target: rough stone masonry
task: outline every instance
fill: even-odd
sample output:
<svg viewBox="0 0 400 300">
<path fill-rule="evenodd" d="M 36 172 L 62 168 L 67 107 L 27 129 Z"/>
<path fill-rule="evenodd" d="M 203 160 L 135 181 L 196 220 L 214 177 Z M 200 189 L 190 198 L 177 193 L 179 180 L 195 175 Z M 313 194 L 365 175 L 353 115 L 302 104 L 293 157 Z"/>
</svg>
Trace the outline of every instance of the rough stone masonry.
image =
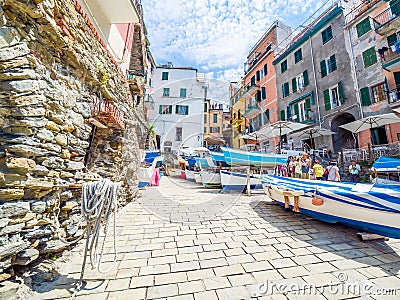
<svg viewBox="0 0 400 300">
<path fill-rule="evenodd" d="M 135 197 L 135 183 L 139 160 L 139 144 L 136 131 L 146 132 L 143 122 L 135 122 L 135 118 L 144 119 L 142 110 L 137 104 L 137 98 L 131 91 L 125 77 L 76 0 L 0 0 L 0 281 L 12 276 L 12 265 L 27 265 L 43 254 L 59 252 L 68 246 L 60 241 L 58 235 L 70 241 L 81 235 L 79 182 L 101 176 L 124 182 L 124 194 L 120 198 L 128 201 Z M 101 115 L 100 110 L 95 106 L 100 103 L 107 103 L 117 116 L 117 120 L 102 118 L 107 128 L 96 127 L 88 121 Z M 56 217 L 61 229 L 57 232 Z"/>
</svg>

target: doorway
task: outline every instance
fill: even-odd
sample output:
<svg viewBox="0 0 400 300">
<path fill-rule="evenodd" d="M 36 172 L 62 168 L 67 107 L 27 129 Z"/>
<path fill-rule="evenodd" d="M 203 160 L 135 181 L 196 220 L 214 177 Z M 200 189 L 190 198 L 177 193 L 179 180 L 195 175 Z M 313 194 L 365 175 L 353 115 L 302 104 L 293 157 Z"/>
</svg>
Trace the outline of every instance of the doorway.
<svg viewBox="0 0 400 300">
<path fill-rule="evenodd" d="M 388 138 L 386 132 L 386 126 L 382 126 L 382 127 L 370 129 L 373 145 L 383 145 L 388 144 Z"/>
<path fill-rule="evenodd" d="M 339 127 L 339 126 L 355 121 L 355 117 L 349 113 L 344 113 L 337 116 L 332 120 L 331 125 L 331 130 L 337 133 L 333 135 L 332 134 L 333 150 L 337 154 L 342 148 L 349 149 L 358 148 L 358 142 L 353 133 L 349 131 Z"/>
</svg>

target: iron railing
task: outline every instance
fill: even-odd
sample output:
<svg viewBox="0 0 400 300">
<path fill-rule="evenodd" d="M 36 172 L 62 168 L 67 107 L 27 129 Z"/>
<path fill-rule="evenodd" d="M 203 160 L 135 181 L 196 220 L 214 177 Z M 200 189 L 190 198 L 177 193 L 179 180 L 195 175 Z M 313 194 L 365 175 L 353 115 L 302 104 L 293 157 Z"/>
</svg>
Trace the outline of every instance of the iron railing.
<svg viewBox="0 0 400 300">
<path fill-rule="evenodd" d="M 396 88 L 388 91 L 388 96 L 389 104 L 400 103 L 400 86 L 399 86 Z"/>
<path fill-rule="evenodd" d="M 356 149 L 344 149 L 339 156 L 340 163 L 350 163 L 353 159 L 357 161 L 374 161 L 380 157 L 383 156 L 396 157 L 400 156 L 400 141 L 395 143 L 382 145 L 378 145 Z"/>
<path fill-rule="evenodd" d="M 398 2 L 392 5 L 387 9 L 378 15 L 374 18 L 374 24 L 375 30 L 379 29 L 380 28 L 399 16 L 400 14 L 400 1 L 398 1 Z"/>
<path fill-rule="evenodd" d="M 345 23 L 346 25 L 350 23 L 358 17 L 374 6 L 378 3 L 382 1 L 380 0 L 368 0 L 370 1 L 365 1 L 360 4 L 360 5 L 356 7 L 350 12 L 345 16 Z"/>
</svg>

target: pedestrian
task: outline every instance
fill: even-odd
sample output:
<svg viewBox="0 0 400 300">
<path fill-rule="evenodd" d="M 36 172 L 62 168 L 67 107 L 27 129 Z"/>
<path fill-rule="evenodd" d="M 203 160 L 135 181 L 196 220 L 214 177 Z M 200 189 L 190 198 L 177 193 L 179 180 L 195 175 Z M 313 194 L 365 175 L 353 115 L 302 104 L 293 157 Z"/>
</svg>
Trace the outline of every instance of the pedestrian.
<svg viewBox="0 0 400 300">
<path fill-rule="evenodd" d="M 310 165 L 311 167 L 311 161 L 309 158 L 307 153 L 305 152 L 303 152 L 300 160 L 301 168 L 301 178 L 304 179 L 309 179 Z"/>
<path fill-rule="evenodd" d="M 296 165 L 295 161 L 295 157 L 291 156 L 291 159 L 288 165 L 288 172 L 290 175 L 290 177 L 295 177 L 295 165 Z"/>
<path fill-rule="evenodd" d="M 336 161 L 331 161 L 329 166 L 327 167 L 328 173 L 327 181 L 333 181 L 340 182 L 341 180 L 338 166 Z"/>
<path fill-rule="evenodd" d="M 295 178 L 301 178 L 302 172 L 302 167 L 300 161 L 301 157 L 299 155 L 296 159 L 295 164 Z"/>
<path fill-rule="evenodd" d="M 361 170 L 361 168 L 359 164 L 358 165 L 354 159 L 353 159 L 348 169 L 350 174 L 350 179 L 349 177 L 350 182 L 360 182 L 359 174 Z"/>
<path fill-rule="evenodd" d="M 313 168 L 315 175 L 316 180 L 322 180 L 324 173 L 324 169 L 322 165 L 321 165 L 319 160 L 316 160 L 313 166 Z"/>
<path fill-rule="evenodd" d="M 287 161 L 286 164 L 286 168 L 287 172 L 286 175 L 287 177 L 291 177 L 292 175 L 290 168 L 290 164 L 292 160 L 293 157 L 291 156 L 289 156 Z"/>
</svg>

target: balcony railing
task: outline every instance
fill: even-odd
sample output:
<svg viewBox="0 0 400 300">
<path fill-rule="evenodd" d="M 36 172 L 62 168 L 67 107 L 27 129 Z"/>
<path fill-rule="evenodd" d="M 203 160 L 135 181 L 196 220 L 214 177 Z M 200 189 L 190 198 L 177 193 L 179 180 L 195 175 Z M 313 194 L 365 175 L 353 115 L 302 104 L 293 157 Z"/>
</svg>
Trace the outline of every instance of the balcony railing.
<svg viewBox="0 0 400 300">
<path fill-rule="evenodd" d="M 396 18 L 400 15 L 400 1 L 398 1 L 398 2 L 392 5 L 387 9 L 374 18 L 374 23 L 375 31 L 379 29 L 390 22 Z"/>
<path fill-rule="evenodd" d="M 96 97 L 93 97 L 93 113 L 92 118 L 102 123 L 112 127 L 116 127 L 121 129 L 124 128 L 124 116 L 122 112 L 111 102 L 107 100 L 100 100 Z"/>
<path fill-rule="evenodd" d="M 251 118 L 255 115 L 261 110 L 257 103 L 250 103 L 247 105 L 247 109 L 244 115 L 247 118 Z"/>
<path fill-rule="evenodd" d="M 400 54 L 396 53 L 397 52 L 392 51 L 391 47 L 389 47 L 389 50 L 384 52 L 382 62 L 384 70 L 385 69 L 389 71 L 391 71 L 399 67 L 400 65 Z"/>
<path fill-rule="evenodd" d="M 249 97 L 256 91 L 260 88 L 259 86 L 253 83 L 251 83 L 245 86 L 244 86 L 243 90 L 242 97 L 247 98 Z"/>
<path fill-rule="evenodd" d="M 361 15 L 374 6 L 382 0 L 371 0 L 369 1 L 365 1 L 358 6 L 356 7 L 349 13 L 345 16 L 345 23 L 346 25 L 350 23 L 355 19 Z"/>
</svg>

